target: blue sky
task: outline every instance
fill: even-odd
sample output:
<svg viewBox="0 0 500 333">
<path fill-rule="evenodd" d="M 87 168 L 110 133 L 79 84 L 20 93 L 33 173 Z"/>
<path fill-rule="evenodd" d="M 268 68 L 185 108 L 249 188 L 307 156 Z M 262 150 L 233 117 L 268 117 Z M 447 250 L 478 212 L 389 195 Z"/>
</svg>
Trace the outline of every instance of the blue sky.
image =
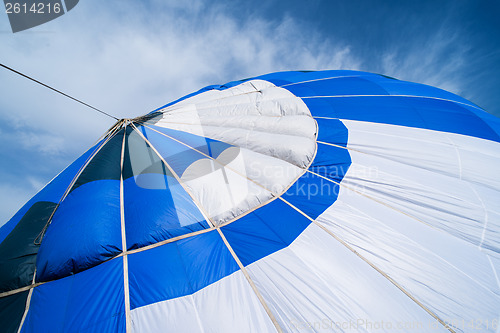
<svg viewBox="0 0 500 333">
<path fill-rule="evenodd" d="M 354 69 L 384 74 L 400 79 L 433 85 L 463 96 L 495 115 L 500 116 L 500 9 L 499 2 L 493 0 L 463 1 L 346 1 L 275 1 L 271 0 L 259 1 L 199 1 L 126 0 L 114 1 L 82 0 L 72 11 L 51 22 L 24 32 L 12 34 L 6 13 L 0 13 L 0 61 L 120 118 L 138 116 L 209 84 L 221 83 L 276 71 L 303 69 Z M 28 199 L 91 145 L 112 124 L 112 120 L 5 70 L 0 70 L 1 97 L 0 102 L 0 225 L 7 221 Z"/>
</svg>

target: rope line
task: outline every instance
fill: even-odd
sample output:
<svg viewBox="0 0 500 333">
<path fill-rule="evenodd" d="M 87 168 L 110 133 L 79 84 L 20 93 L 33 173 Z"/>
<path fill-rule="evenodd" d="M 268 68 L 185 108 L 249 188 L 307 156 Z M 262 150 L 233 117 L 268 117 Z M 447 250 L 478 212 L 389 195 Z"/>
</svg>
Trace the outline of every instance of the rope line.
<svg viewBox="0 0 500 333">
<path fill-rule="evenodd" d="M 114 119 L 118 121 L 119 119 L 101 110 L 86 103 L 67 94 L 50 86 L 39 81 L 31 77 L 5 65 L 1 63 L 0 62 L 0 66 L 21 76 L 41 85 L 58 93 L 64 96 L 84 105 L 109 117 Z"/>
</svg>

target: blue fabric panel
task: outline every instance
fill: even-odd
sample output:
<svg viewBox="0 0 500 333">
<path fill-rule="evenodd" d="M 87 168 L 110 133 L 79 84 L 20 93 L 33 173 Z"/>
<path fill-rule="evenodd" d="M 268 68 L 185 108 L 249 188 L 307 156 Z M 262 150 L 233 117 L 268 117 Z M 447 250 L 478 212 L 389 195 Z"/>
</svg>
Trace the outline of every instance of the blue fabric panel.
<svg viewBox="0 0 500 333">
<path fill-rule="evenodd" d="M 128 250 L 155 243 L 187 233 L 210 227 L 207 223 L 192 199 L 174 177 L 158 174 L 144 174 L 124 180 L 124 198 L 126 234 Z M 144 184 L 154 184 L 155 188 Z"/>
<path fill-rule="evenodd" d="M 148 250 L 129 255 L 129 272 L 131 309 L 150 304 L 191 294 L 233 273 L 239 269 L 237 264 L 216 230 L 167 244 Z"/>
<path fill-rule="evenodd" d="M 228 225 L 221 228 L 227 240 L 244 266 L 248 265 L 287 246 L 292 243 L 311 222 L 305 217 L 281 200 L 277 199 Z"/>
<path fill-rule="evenodd" d="M 119 181 L 113 180 L 103 180 L 92 182 L 82 185 L 69 194 L 59 207 L 54 216 L 40 247 L 37 258 L 37 281 L 47 281 L 67 276 L 98 264 L 121 252 L 120 202 L 119 195 Z"/>
<path fill-rule="evenodd" d="M 347 76 L 360 76 L 365 77 L 380 76 L 377 74 L 357 71 L 345 70 L 329 70 L 325 71 L 291 71 L 272 73 L 246 79 L 234 81 L 221 85 L 211 85 L 203 88 L 195 92 L 185 96 L 163 106 L 158 108 L 150 113 L 153 113 L 159 110 L 175 104 L 181 101 L 207 91 L 212 90 L 223 90 L 240 84 L 246 81 L 255 79 L 266 80 L 273 83 L 277 86 L 309 80 L 314 80 L 332 77 Z"/>
<path fill-rule="evenodd" d="M 338 182 L 342 180 L 344 176 L 347 172 L 351 164 L 351 160 L 349 152 L 347 149 L 318 143 L 317 153 L 314 160 L 309 169 L 313 172 L 325 176 Z"/>
<path fill-rule="evenodd" d="M 29 311 L 22 329 L 22 333 L 35 332 L 45 332 L 49 333 L 66 332 L 125 332 L 124 285 L 122 258 L 118 258 L 80 273 L 36 287 L 33 292 Z"/>
<path fill-rule="evenodd" d="M 500 118 L 497 117 L 484 111 L 473 109 L 471 109 L 476 115 L 486 123 L 487 123 L 490 128 L 500 137 Z"/>
<path fill-rule="evenodd" d="M 151 144 L 172 168 L 179 177 L 181 177 L 184 171 L 193 163 L 201 159 L 210 159 L 199 152 L 152 130 L 145 128 L 147 135 L 147 137 Z M 178 140 L 182 142 L 181 140 L 176 138 Z"/>
<path fill-rule="evenodd" d="M 318 132 L 317 141 L 327 142 L 329 143 L 346 147 L 347 143 L 348 135 L 348 131 L 344 124 L 340 120 L 334 119 L 326 119 L 316 118 L 316 123 L 317 121 L 319 131 Z"/>
<path fill-rule="evenodd" d="M 145 251 L 132 254 L 128 256 L 130 293 L 131 309 L 162 301 L 187 295 L 193 293 L 181 256 L 179 252 L 177 243 L 173 242 Z"/>
<path fill-rule="evenodd" d="M 337 78 L 308 82 L 292 85 L 284 87 L 298 97 L 319 96 L 355 95 L 388 95 L 388 93 L 378 85 L 368 80 L 358 77 L 347 77 L 343 78 Z"/>
<path fill-rule="evenodd" d="M 371 98 L 367 97 L 363 99 L 350 98 L 315 99 L 307 98 L 303 99 L 311 110 L 313 116 L 320 116 L 391 124 L 449 132 L 473 136 L 494 141 L 500 141 L 500 122 L 497 118 L 475 108 L 471 108 L 470 112 L 477 115 L 479 119 L 469 118 L 473 123 L 472 129 L 463 125 L 467 117 L 447 118 L 447 122 L 428 122 L 427 117 L 435 117 L 432 113 L 428 114 L 424 109 L 422 116 L 417 112 L 411 101 L 398 100 L 394 97 L 386 98 L 381 97 Z M 338 94 L 343 95 L 383 95 L 387 94 L 398 95 L 421 95 L 447 99 L 473 105 L 473 103 L 446 91 L 424 85 L 401 81 L 382 75 L 364 72 L 341 70 L 331 71 L 296 71 L 272 73 L 252 78 L 266 80 L 278 86 L 282 86 L 299 96 L 314 96 L 319 94 L 334 95 Z M 208 90 L 216 89 L 223 90 L 241 83 L 248 79 L 238 81 L 234 81 L 224 85 L 215 85 L 206 87 L 197 92 L 184 97 L 170 104 L 174 104 L 181 100 Z M 481 120 L 486 122 L 488 126 L 480 126 Z"/>
<path fill-rule="evenodd" d="M 452 102 L 422 98 L 389 96 L 387 97 L 353 97 L 313 98 L 305 98 L 304 101 L 314 116 L 327 117 L 390 124 L 434 130 L 467 135 L 499 142 L 499 136 L 485 122 L 464 106 Z"/>
<path fill-rule="evenodd" d="M 217 158 L 224 150 L 233 146 L 227 143 L 207 138 L 184 132 L 161 127 L 157 126 L 150 126 L 150 127 L 171 137 L 213 158 Z M 147 128 L 141 127 L 141 129 L 146 137 L 151 133 L 159 134 Z M 185 146 L 184 145 L 185 149 L 190 149 Z"/>
<path fill-rule="evenodd" d="M 77 173 L 85 163 L 89 157 L 99 146 L 103 142 L 101 141 L 86 152 L 77 159 L 33 197 L 4 225 L 0 229 L 0 244 L 4 239 L 10 233 L 30 208 L 37 202 L 44 201 L 58 203 L 64 193 Z"/>
<path fill-rule="evenodd" d="M 169 171 L 159 157 L 139 133 L 130 127 L 126 128 L 131 131 L 126 136 L 123 155 L 124 156 L 123 163 L 123 168 L 120 174 L 120 166 L 118 158 L 117 173 L 117 179 L 120 179 L 120 175 L 124 180 L 136 176 L 151 173 L 172 175 L 170 171 Z M 120 156 L 121 154 L 121 146 L 120 148 Z"/>
<path fill-rule="evenodd" d="M 376 83 L 385 90 L 391 95 L 400 95 L 421 96 L 425 96 L 446 99 L 463 103 L 470 105 L 474 105 L 473 103 L 459 96 L 444 90 L 427 85 L 403 81 L 397 80 L 393 80 L 382 77 L 369 78 Z"/>
<path fill-rule="evenodd" d="M 487 123 L 470 110 L 471 107 L 466 106 L 447 101 L 419 98 L 407 98 L 407 103 L 411 99 L 411 104 L 425 121 L 428 129 L 467 135 L 500 142 L 500 137 Z"/>
<path fill-rule="evenodd" d="M 364 121 L 393 124 L 398 125 L 409 126 L 413 123 L 413 127 L 425 128 L 425 122 L 411 105 L 406 102 L 407 98 L 387 96 L 389 97 L 344 97 L 322 98 L 305 98 L 303 100 L 309 108 L 313 116 L 328 117 L 343 119 Z"/>
<path fill-rule="evenodd" d="M 299 209 L 311 218 L 315 219 L 320 215 L 337 200 L 340 188 L 340 186 L 330 181 L 316 175 L 310 173 L 306 173 L 283 194 L 283 198 Z"/>
<path fill-rule="evenodd" d="M 307 71 L 303 72 L 297 71 L 272 73 L 256 77 L 255 79 L 259 79 L 266 80 L 272 82 L 278 80 L 283 81 L 287 81 L 289 85 L 291 83 L 296 83 L 306 81 L 323 79 L 327 78 L 349 76 L 372 77 L 379 75 L 371 73 L 357 71 L 347 70 L 327 70 L 325 71 Z"/>
</svg>

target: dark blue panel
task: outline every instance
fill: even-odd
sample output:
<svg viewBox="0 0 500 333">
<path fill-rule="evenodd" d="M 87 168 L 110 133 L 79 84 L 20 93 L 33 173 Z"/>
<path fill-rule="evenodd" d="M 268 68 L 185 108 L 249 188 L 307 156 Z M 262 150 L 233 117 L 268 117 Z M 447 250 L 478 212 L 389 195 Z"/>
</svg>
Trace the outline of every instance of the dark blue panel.
<svg viewBox="0 0 500 333">
<path fill-rule="evenodd" d="M 29 291 L 25 291 L 23 292 L 17 293 L 9 296 L 0 298 L 0 323 L 2 323 L 2 329 L 1 327 L 3 333 L 17 333 L 20 324 L 25 311 L 26 303 L 28 297 Z"/>
<path fill-rule="evenodd" d="M 37 258 L 37 281 L 45 281 L 63 277 L 88 268 L 98 264 L 121 252 L 120 202 L 119 195 L 119 181 L 113 180 L 102 180 L 88 183 L 81 186 L 69 194 L 59 207 L 54 216 L 40 247 Z"/>
<path fill-rule="evenodd" d="M 49 282 L 35 288 L 32 296 L 30 308 L 24 324 L 22 332 L 119 332 L 125 332 L 125 324 L 124 293 L 123 289 L 124 283 L 122 258 L 117 258 L 88 270 L 60 280 Z"/>
<path fill-rule="evenodd" d="M 229 243 L 238 257 L 245 266 L 279 250 L 291 244 L 311 222 L 309 220 L 287 204 L 278 199 L 266 205 L 230 224 L 221 228 Z"/>
<path fill-rule="evenodd" d="M 85 163 L 89 157 L 98 147 L 102 142 L 102 141 L 90 149 L 70 165 L 32 198 L 17 212 L 12 219 L 0 228 L 0 244 L 4 239 L 10 233 L 25 214 L 36 202 L 43 201 L 58 203 L 64 193 L 80 169 Z"/>
<path fill-rule="evenodd" d="M 157 174 L 144 174 L 139 176 L 130 178 L 124 181 L 124 199 L 127 248 L 133 249 L 191 232 L 201 230 L 209 227 L 191 198 L 181 185 L 173 177 Z"/>
<path fill-rule="evenodd" d="M 233 146 L 224 142 L 219 141 L 199 136 L 185 132 L 170 129 L 157 126 L 150 126 L 155 130 L 163 133 L 185 144 L 190 147 L 194 148 L 199 151 L 213 158 L 217 158 L 224 150 Z M 141 127 L 141 131 L 142 130 L 146 137 L 148 137 L 150 133 L 154 133 L 155 132 L 147 128 Z M 185 145 L 183 149 L 189 149 Z"/>
<path fill-rule="evenodd" d="M 239 268 L 216 230 L 184 239 L 142 252 L 129 255 L 130 300 L 132 309 L 157 302 L 191 294 L 235 272 Z"/>
<path fill-rule="evenodd" d="M 115 134 L 110 140 L 103 144 L 102 148 L 95 154 L 82 172 L 70 191 L 73 191 L 80 186 L 93 181 L 110 179 L 119 180 L 121 172 L 121 164 L 120 166 L 123 137 L 124 135 L 124 130 L 122 129 Z M 127 127 L 127 132 L 130 133 L 131 129 Z"/>
<path fill-rule="evenodd" d="M 125 179 L 132 177 L 150 173 L 172 175 L 170 170 L 166 167 L 157 154 L 144 139 L 141 134 L 129 127 L 128 128 L 129 132 L 125 138 L 122 178 Z M 118 167 L 118 173 L 120 173 L 119 166 Z"/>
<path fill-rule="evenodd" d="M 30 285 L 32 282 L 35 269 L 36 256 L 38 251 L 39 246 L 36 240 L 42 230 L 56 207 L 56 203 L 46 202 L 36 202 L 23 217 L 13 230 L 0 245 L 0 293 L 16 289 Z"/>
</svg>

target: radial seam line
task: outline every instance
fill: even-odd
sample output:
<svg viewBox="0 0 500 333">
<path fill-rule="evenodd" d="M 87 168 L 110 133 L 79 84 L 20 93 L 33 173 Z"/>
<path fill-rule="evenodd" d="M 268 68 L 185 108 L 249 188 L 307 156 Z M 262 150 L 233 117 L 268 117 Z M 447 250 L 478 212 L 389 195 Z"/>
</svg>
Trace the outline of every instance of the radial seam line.
<svg viewBox="0 0 500 333">
<path fill-rule="evenodd" d="M 479 110 L 484 111 L 484 110 L 477 106 L 458 101 L 451 100 L 449 99 L 429 96 L 409 95 L 393 95 L 390 94 L 386 95 L 336 95 L 314 96 L 296 96 L 302 99 L 319 98 L 339 98 L 362 97 L 394 97 L 417 98 L 437 100 L 446 101 L 453 103 L 465 105 Z"/>
<path fill-rule="evenodd" d="M 417 217 L 403 211 L 399 209 L 381 201 L 369 195 L 356 190 L 346 185 L 326 177 L 308 169 L 307 172 L 322 178 L 363 196 L 371 200 L 381 204 L 389 208 L 407 216 L 421 223 L 438 231 L 454 237 L 456 237 L 442 229 L 440 229 L 422 220 Z M 400 163 L 406 165 L 402 162 L 377 155 L 351 148 L 347 148 L 347 147 L 330 143 L 319 141 L 317 141 L 318 143 L 335 147 L 345 149 L 349 151 L 354 151 L 358 153 L 376 157 L 396 163 Z M 458 179 L 468 185 L 472 189 L 470 183 L 462 179 Z M 456 179 L 456 176 L 451 178 Z M 447 176 L 446 173 L 442 175 Z M 477 198 L 482 201 L 479 197 Z M 483 208 L 484 210 L 484 203 Z"/>
<path fill-rule="evenodd" d="M 398 283 L 383 271 L 370 261 L 339 237 L 336 235 L 322 224 L 309 216 L 301 210 L 281 197 L 278 198 L 302 215 L 308 219 L 339 242 L 374 269 L 395 286 L 419 306 L 451 332 L 456 333 L 451 327 L 431 310 L 419 301 Z"/>
<path fill-rule="evenodd" d="M 146 137 L 142 133 L 142 132 L 138 130 L 136 126 L 132 123 L 131 125 L 134 129 L 143 139 L 151 148 L 157 155 L 169 170 L 177 181 L 183 187 L 186 192 L 191 198 L 193 202 L 197 207 L 202 215 L 203 215 L 207 222 L 211 227 L 215 227 L 215 223 L 201 205 L 188 188 L 177 174 L 170 165 L 166 161 Z"/>
<path fill-rule="evenodd" d="M 160 113 L 164 113 L 177 110 L 181 108 L 186 105 L 191 105 L 187 103 L 181 104 L 188 99 L 183 99 L 171 105 L 165 107 L 161 107 L 150 112 L 149 115 L 156 112 Z M 254 90 L 238 94 L 229 95 L 222 98 L 215 96 L 213 98 L 200 102 L 205 103 L 212 102 L 216 100 L 222 100 L 227 98 L 231 98 L 239 96 L 242 96 L 250 94 L 258 93 L 262 92 L 263 88 L 259 90 Z M 203 91 L 198 94 L 188 97 L 190 98 L 198 96 L 203 93 L 216 90 L 220 92 L 220 90 L 214 89 Z M 272 86 L 263 89 L 274 88 L 280 88 L 270 82 L 266 80 L 260 80 L 272 84 Z M 252 80 L 248 80 L 240 84 L 248 83 Z M 167 110 L 168 108 L 178 106 L 178 108 L 174 108 Z M 251 84 L 254 89 L 256 89 L 254 85 Z M 261 79 L 256 79 L 259 80 Z M 195 103 L 190 103 L 193 104 Z"/>
<path fill-rule="evenodd" d="M 277 199 L 281 195 L 282 195 L 305 173 L 312 163 L 317 153 L 317 146 L 309 164 L 303 173 L 300 174 L 288 187 L 284 189 L 282 193 L 278 195 L 269 190 L 261 184 L 243 175 L 236 170 L 223 164 L 212 157 L 190 146 L 183 142 L 171 137 L 144 124 L 142 125 L 160 134 L 180 143 L 193 150 L 220 164 L 252 182 L 258 186 L 268 191 L 274 195 L 271 199 L 238 216 L 219 225 L 221 227 L 228 225 Z M 191 237 L 214 230 L 215 228 L 212 220 L 206 217 L 208 222 L 212 224 L 210 228 L 205 229 L 189 233 L 168 239 L 136 249 L 126 251 L 104 261 L 102 263 L 118 258 L 127 254 L 131 254 L 141 252 L 179 240 Z M 56 281 L 55 279 L 50 281 L 42 282 L 31 285 L 25 287 L 2 293 L 0 293 L 0 298 L 28 290 L 51 281 Z M 165 164 L 173 174 L 175 177 L 176 175 L 159 153 L 152 145 L 133 124 L 131 124 L 134 128 L 150 146 Z M 191 196 L 190 191 L 186 190 L 186 191 L 193 199 L 204 216 L 207 215 L 198 205 L 196 200 Z M 182 185 L 184 183 L 178 182 Z M 98 150 L 94 153 L 97 154 Z"/>
<path fill-rule="evenodd" d="M 230 252 L 248 282 L 256 295 L 261 304 L 264 308 L 266 312 L 271 320 L 277 331 L 278 332 L 282 333 L 283 331 L 281 328 L 274 315 L 271 311 L 260 292 L 258 290 L 254 282 L 251 278 L 248 272 L 240 260 L 222 232 L 218 226 L 217 230 L 224 243 Z"/>
<path fill-rule="evenodd" d="M 271 193 L 275 197 L 279 196 L 286 192 L 307 170 L 313 162 L 317 152 L 317 146 L 314 154 L 312 157 L 310 162 L 306 168 L 299 168 L 304 171 L 294 179 L 289 186 L 284 189 L 281 194 L 275 193 L 271 190 L 267 188 L 263 185 L 245 175 L 242 174 L 237 170 L 225 164 L 195 148 L 179 140 L 157 130 L 143 123 L 143 126 L 148 128 L 183 145 L 192 150 L 197 152 L 224 167 L 234 172 L 240 176 L 246 179 L 267 191 Z"/>
<path fill-rule="evenodd" d="M 264 202 L 250 210 L 231 219 L 219 225 L 221 227 L 229 224 L 268 204 L 273 201 L 277 198 L 285 193 L 298 179 L 304 175 L 313 162 L 317 153 L 317 142 L 316 144 L 314 154 L 311 159 L 311 160 L 306 168 L 300 168 L 303 170 L 287 187 L 283 189 L 281 193 L 274 193 L 272 190 L 268 189 L 263 185 L 245 175 L 241 174 L 238 170 L 234 169 L 231 167 L 222 163 L 216 159 L 179 140 L 174 138 L 151 127 L 145 124 L 141 125 L 146 127 L 187 147 L 192 150 L 197 152 L 219 164 L 224 167 L 234 172 L 240 176 L 255 184 L 265 190 L 271 193 L 272 197 L 269 200 Z M 316 127 L 316 135 L 318 132 L 318 127 L 315 121 Z"/>
<path fill-rule="evenodd" d="M 210 228 L 204 229 L 194 232 L 167 239 L 163 241 L 145 246 L 140 248 L 122 252 L 98 264 L 99 265 L 104 263 L 121 257 L 126 254 L 128 255 L 141 252 L 148 250 L 170 243 L 187 238 L 195 236 L 215 230 L 215 226 Z M 12 290 L 6 292 L 0 293 L 0 298 L 7 297 L 21 292 L 26 291 L 47 283 L 60 280 L 66 277 L 63 277 L 58 279 L 42 282 L 35 283 L 24 287 Z"/>
<path fill-rule="evenodd" d="M 24 313 L 19 326 L 17 333 L 20 333 L 21 331 L 28 313 L 31 303 L 32 294 L 34 290 L 34 288 L 30 288 L 26 302 L 25 309 Z M 33 286 L 35 283 L 36 269 L 35 267 L 35 271 L 33 275 L 32 284 Z"/>
<path fill-rule="evenodd" d="M 44 234 L 46 230 L 50 224 L 53 217 L 59 206 L 66 197 L 74 184 L 80 175 L 86 167 L 94 157 L 100 150 L 114 135 L 117 129 L 117 122 L 108 132 L 109 135 L 105 141 L 89 156 L 84 164 L 75 175 L 70 183 L 66 189 L 63 195 L 49 217 L 43 229 L 37 236 L 35 240 L 41 237 L 40 242 L 41 243 Z M 28 290 L 30 290 L 30 296 L 32 292 L 32 289 L 46 282 L 35 283 L 36 271 L 36 267 L 35 269 L 32 282 L 30 285 L 16 289 L 0 293 L 0 298 L 6 297 L 15 294 Z"/>
<path fill-rule="evenodd" d="M 126 235 L 125 222 L 124 199 L 124 194 L 123 171 L 125 150 L 125 146 L 127 130 L 127 124 L 125 122 L 122 145 L 120 163 L 120 216 L 121 234 L 122 242 L 123 264 L 123 271 L 124 293 L 124 299 L 126 327 L 126 332 L 129 333 L 131 332 L 131 325 L 130 302 L 129 284 L 128 263 L 127 248 Z"/>
<path fill-rule="evenodd" d="M 59 201 L 55 207 L 45 225 L 42 230 L 35 239 L 35 243 L 39 237 L 40 239 L 40 245 L 44 235 L 48 227 L 51 223 L 54 215 L 60 205 L 65 199 L 81 174 L 84 170 L 105 144 L 109 142 L 109 141 L 116 133 L 118 127 L 112 129 L 113 131 L 109 133 L 109 135 L 97 149 L 90 155 L 82 166 L 79 170 L 75 175 L 63 194 Z"/>
<path fill-rule="evenodd" d="M 293 85 L 295 85 L 313 82 L 328 80 L 332 79 L 343 78 L 364 77 L 362 76 L 366 77 L 366 75 L 365 75 L 359 74 L 361 75 L 352 75 L 340 76 L 330 77 L 315 79 L 307 80 L 303 81 L 295 82 L 290 83 L 279 86 L 281 88 Z"/>
</svg>

